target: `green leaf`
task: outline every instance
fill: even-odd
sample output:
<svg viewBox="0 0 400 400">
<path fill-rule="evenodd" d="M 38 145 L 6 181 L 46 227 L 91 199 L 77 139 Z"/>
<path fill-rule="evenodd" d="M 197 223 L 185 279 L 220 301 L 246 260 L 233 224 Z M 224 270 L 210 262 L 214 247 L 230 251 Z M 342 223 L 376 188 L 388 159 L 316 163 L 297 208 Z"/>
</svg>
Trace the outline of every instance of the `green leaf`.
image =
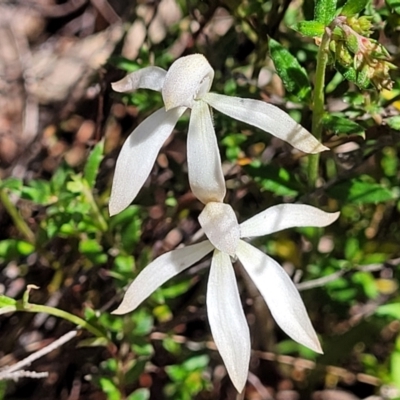
<svg viewBox="0 0 400 400">
<path fill-rule="evenodd" d="M 400 116 L 394 116 L 389 118 L 388 119 L 387 117 L 386 122 L 392 129 L 400 131 Z"/>
<path fill-rule="evenodd" d="M 316 21 L 301 21 L 293 28 L 296 30 L 301 34 L 305 36 L 314 38 L 315 37 L 320 37 L 324 34 L 325 26 L 323 23 Z"/>
<path fill-rule="evenodd" d="M 362 180 L 361 178 L 356 178 L 351 180 L 337 184 L 328 190 L 329 195 L 346 203 L 364 204 L 373 203 L 375 204 L 392 200 L 398 197 L 394 191 L 379 184 L 374 182 Z"/>
<path fill-rule="evenodd" d="M 355 122 L 347 118 L 338 115 L 326 114 L 324 117 L 322 122 L 325 130 L 337 135 L 346 134 L 357 134 L 365 138 L 365 131 L 363 127 Z"/>
<path fill-rule="evenodd" d="M 105 337 L 92 337 L 90 338 L 84 339 L 80 341 L 77 345 L 78 348 L 83 347 L 108 347 L 106 346 L 110 343 L 109 342 Z"/>
<path fill-rule="evenodd" d="M 387 5 L 388 5 L 391 10 L 398 14 L 400 14 L 400 4 L 399 0 L 386 0 Z"/>
<path fill-rule="evenodd" d="M 283 168 L 270 165 L 262 165 L 260 166 L 252 165 L 245 168 L 246 172 L 253 177 L 256 182 L 259 183 L 264 190 L 270 191 L 279 196 L 296 196 L 300 191 L 299 185 L 291 173 Z"/>
<path fill-rule="evenodd" d="M 18 178 L 15 178 L 11 177 L 4 180 L 5 181 L 0 181 L 0 188 L 4 188 L 13 190 L 18 191 L 20 191 L 23 185 L 22 180 Z"/>
<path fill-rule="evenodd" d="M 385 316 L 390 317 L 397 320 L 400 320 L 400 303 L 393 303 L 389 304 L 385 304 L 381 306 L 380 306 L 376 309 L 375 314 L 379 316 Z"/>
<path fill-rule="evenodd" d="M 17 258 L 22 256 L 24 257 L 34 252 L 35 248 L 31 243 L 22 240 L 10 239 L 6 239 L 0 242 L 0 259 L 9 260 Z"/>
<path fill-rule="evenodd" d="M 0 307 L 13 306 L 14 306 L 18 303 L 17 302 L 15 299 L 2 295 L 0 295 Z"/>
<path fill-rule="evenodd" d="M 354 83 L 361 89 L 368 89 L 372 87 L 372 84 L 366 72 L 367 71 L 362 70 L 360 71 L 356 70 L 352 67 L 350 67 L 346 68 L 341 65 L 338 63 L 336 63 L 335 66 L 338 71 L 349 81 Z"/>
<path fill-rule="evenodd" d="M 294 56 L 278 42 L 270 38 L 269 42 L 270 54 L 275 66 L 277 72 L 284 84 L 287 91 L 295 95 L 300 100 L 310 100 L 311 88 L 307 73 Z"/>
<path fill-rule="evenodd" d="M 29 184 L 29 186 L 24 186 L 22 189 L 22 197 L 30 200 L 37 204 L 43 205 L 47 205 L 52 203 L 54 199 L 51 193 L 50 186 L 50 182 L 43 180 L 32 180 Z"/>
<path fill-rule="evenodd" d="M 343 7 L 342 10 L 340 14 L 349 17 L 353 16 L 359 13 L 364 10 L 369 0 L 348 0 Z"/>
<path fill-rule="evenodd" d="M 149 389 L 145 388 L 141 388 L 136 390 L 127 397 L 127 400 L 149 400 L 150 398 L 150 393 Z"/>
<path fill-rule="evenodd" d="M 107 399 L 110 400 L 119 400 L 121 399 L 121 395 L 119 390 L 112 380 L 110 378 L 102 377 L 99 381 L 100 386 L 103 391 L 103 392 L 107 394 Z"/>
<path fill-rule="evenodd" d="M 197 369 L 203 369 L 207 367 L 210 361 L 208 356 L 206 355 L 198 355 L 200 356 L 195 356 L 190 358 L 183 363 L 182 366 L 183 367 L 188 371 L 193 371 Z"/>
<path fill-rule="evenodd" d="M 315 8 L 314 12 L 315 18 L 315 20 L 327 26 L 331 23 L 335 16 L 336 12 L 336 0 L 316 0 Z"/>
<path fill-rule="evenodd" d="M 84 168 L 83 175 L 87 182 L 90 188 L 94 187 L 100 164 L 103 159 L 104 145 L 104 140 L 98 142 L 95 146 L 91 152 Z"/>
</svg>

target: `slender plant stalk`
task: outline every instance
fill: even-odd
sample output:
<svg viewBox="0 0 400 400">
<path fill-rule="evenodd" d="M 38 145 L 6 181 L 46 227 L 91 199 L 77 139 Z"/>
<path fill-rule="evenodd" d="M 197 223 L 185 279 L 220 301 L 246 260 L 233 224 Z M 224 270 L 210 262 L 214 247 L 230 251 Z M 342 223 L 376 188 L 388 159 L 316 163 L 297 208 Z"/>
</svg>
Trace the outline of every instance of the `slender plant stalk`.
<svg viewBox="0 0 400 400">
<path fill-rule="evenodd" d="M 36 313 L 44 313 L 58 317 L 68 321 L 87 330 L 97 337 L 101 338 L 105 338 L 109 342 L 110 342 L 105 333 L 83 319 L 79 317 L 57 308 L 38 304 L 29 303 L 29 294 L 32 289 L 38 289 L 38 287 L 34 285 L 28 285 L 27 290 L 24 292 L 22 300 L 18 301 L 12 300 L 12 304 L 6 305 L 0 308 L 0 315 L 7 314 L 5 313 L 20 311 Z"/>
<path fill-rule="evenodd" d="M 105 338 L 108 340 L 104 333 L 83 319 L 60 309 L 43 305 L 35 304 L 28 304 L 18 310 L 29 312 L 38 313 L 44 313 L 58 317 L 69 321 L 75 325 L 83 328 L 90 332 L 97 337 L 101 338 Z"/>
<path fill-rule="evenodd" d="M 25 238 L 29 242 L 33 244 L 35 243 L 35 235 L 29 227 L 21 216 L 17 209 L 10 199 L 6 189 L 0 189 L 0 200 L 6 210 L 12 219 L 15 225 L 20 232 Z"/>
<path fill-rule="evenodd" d="M 318 51 L 317 60 L 315 82 L 313 96 L 312 132 L 317 140 L 321 141 L 322 135 L 322 130 L 323 126 L 322 122 L 324 114 L 325 96 L 324 89 L 325 91 L 325 73 L 328 60 L 328 49 L 330 41 L 330 29 L 326 28 L 325 32 L 322 38 L 320 46 Z M 320 154 L 313 154 L 309 156 L 308 171 L 309 185 L 311 190 L 315 188 L 319 174 L 319 164 Z"/>
<path fill-rule="evenodd" d="M 93 196 L 93 193 L 85 181 L 83 184 L 83 192 L 85 197 L 90 204 L 92 208 L 92 212 L 95 219 L 99 228 L 102 232 L 106 232 L 108 228 L 107 222 L 106 221 L 102 215 L 96 202 Z"/>
</svg>

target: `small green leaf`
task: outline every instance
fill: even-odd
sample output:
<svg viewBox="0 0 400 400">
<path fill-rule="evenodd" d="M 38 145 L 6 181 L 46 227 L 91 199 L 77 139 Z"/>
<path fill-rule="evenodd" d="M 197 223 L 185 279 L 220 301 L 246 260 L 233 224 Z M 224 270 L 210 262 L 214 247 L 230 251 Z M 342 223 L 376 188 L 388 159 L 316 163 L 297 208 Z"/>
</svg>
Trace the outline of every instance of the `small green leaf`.
<svg viewBox="0 0 400 400">
<path fill-rule="evenodd" d="M 94 187 L 100 164 L 103 159 L 104 141 L 98 142 L 95 146 L 91 152 L 84 168 L 83 176 L 88 183 L 90 188 Z"/>
<path fill-rule="evenodd" d="M 78 348 L 83 347 L 108 347 L 106 346 L 110 343 L 109 342 L 105 337 L 92 337 L 90 338 L 84 339 L 80 341 L 77 345 Z"/>
<path fill-rule="evenodd" d="M 23 185 L 22 180 L 18 178 L 15 178 L 11 177 L 4 180 L 5 181 L 0 181 L 0 188 L 5 188 L 17 191 L 20 191 Z"/>
<path fill-rule="evenodd" d="M 10 239 L 6 239 L 0 242 L 0 259 L 9 260 L 17 258 L 23 256 L 25 257 L 34 252 L 35 248 L 31 243 L 22 240 Z"/>
<path fill-rule="evenodd" d="M 12 306 L 16 305 L 17 301 L 15 299 L 2 295 L 0 295 L 0 307 Z"/>
<path fill-rule="evenodd" d="M 307 73 L 297 60 L 291 53 L 275 40 L 270 39 L 269 42 L 270 53 L 277 72 L 284 84 L 287 91 L 295 95 L 300 100 L 307 100 L 310 98 L 311 88 Z"/>
<path fill-rule="evenodd" d="M 141 388 L 136 390 L 127 397 L 127 400 L 149 400 L 150 398 L 150 393 L 149 389 L 145 388 Z"/>
<path fill-rule="evenodd" d="M 29 186 L 24 186 L 21 193 L 23 198 L 30 200 L 37 204 L 43 205 L 47 205 L 52 203 L 53 199 L 50 188 L 50 182 L 43 180 L 32 180 L 29 184 Z"/>
<path fill-rule="evenodd" d="M 323 119 L 323 125 L 326 130 L 332 133 L 337 135 L 346 134 L 357 134 L 365 138 L 365 131 L 363 127 L 355 122 L 345 117 L 336 115 L 326 114 Z"/>
<path fill-rule="evenodd" d="M 252 165 L 245 168 L 246 172 L 253 177 L 256 182 L 265 190 L 273 192 L 276 196 L 296 196 L 299 192 L 299 184 L 288 170 L 270 165 L 264 165 L 260 166 Z"/>
<path fill-rule="evenodd" d="M 314 11 L 315 15 L 315 20 L 327 26 L 331 23 L 335 16 L 336 12 L 336 0 L 316 0 L 315 9 Z"/>
<path fill-rule="evenodd" d="M 337 63 L 336 64 L 336 69 L 349 81 L 354 83 L 361 89 L 368 89 L 372 87 L 371 81 L 370 80 L 366 71 L 360 70 L 362 71 L 358 71 L 351 67 L 346 68 Z"/>
<path fill-rule="evenodd" d="M 394 191 L 379 184 L 374 182 L 362 180 L 361 178 L 357 178 L 337 184 L 328 190 L 328 192 L 332 197 L 347 203 L 366 204 L 371 203 L 375 204 L 392 200 L 398 197 Z"/>
<path fill-rule="evenodd" d="M 387 316 L 397 320 L 400 320 L 400 303 L 396 303 L 386 304 L 379 306 L 375 312 L 376 315 L 381 316 Z"/>
<path fill-rule="evenodd" d="M 342 10 L 340 14 L 349 17 L 353 16 L 359 13 L 364 10 L 369 0 L 348 0 L 343 7 Z"/>
<path fill-rule="evenodd" d="M 400 116 L 394 116 L 386 119 L 386 123 L 388 124 L 390 128 L 400 131 Z"/>
<path fill-rule="evenodd" d="M 315 37 L 320 37 L 324 34 L 325 26 L 323 23 L 316 21 L 301 21 L 293 28 L 296 30 L 301 34 L 305 36 L 314 38 Z"/>
<path fill-rule="evenodd" d="M 400 14 L 400 4 L 399 0 L 386 0 L 386 2 L 390 9 L 398 14 Z"/>
<path fill-rule="evenodd" d="M 100 386 L 103 392 L 107 394 L 107 399 L 110 400 L 120 400 L 121 396 L 120 392 L 117 387 L 114 383 L 111 378 L 102 377 L 99 381 Z"/>
</svg>

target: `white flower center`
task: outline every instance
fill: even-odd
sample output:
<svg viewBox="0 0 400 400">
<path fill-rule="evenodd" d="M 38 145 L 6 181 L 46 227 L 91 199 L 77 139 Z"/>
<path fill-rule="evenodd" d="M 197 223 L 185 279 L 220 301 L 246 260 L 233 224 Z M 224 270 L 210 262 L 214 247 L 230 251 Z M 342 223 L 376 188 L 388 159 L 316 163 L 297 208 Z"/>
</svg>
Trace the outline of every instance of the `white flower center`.
<svg viewBox="0 0 400 400">
<path fill-rule="evenodd" d="M 195 54 L 180 58 L 173 63 L 167 72 L 162 90 L 162 97 L 167 111 L 173 108 L 182 106 L 192 108 L 195 100 L 200 98 L 210 90 L 214 75 L 214 71 L 204 56 L 200 54 Z"/>
<path fill-rule="evenodd" d="M 234 258 L 240 239 L 240 228 L 235 214 L 231 206 L 227 204 L 216 202 L 211 202 L 206 204 L 206 205 L 199 217 L 199 222 L 210 242 L 219 250 L 228 254 Z"/>
</svg>

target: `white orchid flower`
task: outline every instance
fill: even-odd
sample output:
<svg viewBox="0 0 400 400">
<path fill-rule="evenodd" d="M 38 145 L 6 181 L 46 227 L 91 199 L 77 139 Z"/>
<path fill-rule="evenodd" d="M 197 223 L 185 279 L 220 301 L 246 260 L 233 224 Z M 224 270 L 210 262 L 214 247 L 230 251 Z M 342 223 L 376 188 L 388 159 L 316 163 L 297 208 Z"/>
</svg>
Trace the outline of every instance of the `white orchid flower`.
<svg viewBox="0 0 400 400">
<path fill-rule="evenodd" d="M 109 206 L 111 216 L 119 213 L 132 202 L 148 177 L 161 147 L 174 128 L 175 124 L 188 107 L 192 110 L 188 132 L 187 157 L 190 188 L 196 197 L 205 204 L 209 202 L 219 202 L 223 200 L 226 190 L 221 165 L 221 161 L 209 106 L 231 117 L 266 131 L 287 142 L 296 148 L 307 153 L 317 153 L 328 149 L 313 137 L 314 136 L 297 123 L 286 113 L 277 107 L 261 101 L 227 96 L 209 92 L 214 76 L 214 71 L 204 56 L 197 54 L 177 59 L 167 71 L 157 67 L 148 67 L 132 73 L 112 85 L 114 90 L 120 92 L 129 92 L 144 88 L 161 92 L 165 106 L 154 113 L 141 123 L 131 134 L 125 142 L 117 160 Z"/>
<path fill-rule="evenodd" d="M 209 202 L 199 216 L 199 221 L 207 237 L 205 241 L 169 252 L 159 257 L 142 270 L 126 292 L 122 302 L 114 314 L 123 314 L 133 310 L 154 291 L 168 280 L 197 262 L 209 253 L 213 253 L 207 291 L 207 310 L 212 335 L 234 385 L 240 393 L 243 389 L 247 379 L 251 348 L 249 331 L 240 299 L 231 257 L 240 261 L 265 300 L 275 320 L 284 332 L 294 340 L 319 353 L 322 352 L 317 336 L 312 326 L 301 298 L 294 284 L 282 267 L 274 260 L 241 238 L 271 234 L 287 228 L 308 226 L 321 227 L 329 225 L 338 218 L 339 213 L 327 213 L 309 205 L 286 204 L 274 206 L 258 214 L 240 225 L 231 206 L 217 202 Z"/>
</svg>

